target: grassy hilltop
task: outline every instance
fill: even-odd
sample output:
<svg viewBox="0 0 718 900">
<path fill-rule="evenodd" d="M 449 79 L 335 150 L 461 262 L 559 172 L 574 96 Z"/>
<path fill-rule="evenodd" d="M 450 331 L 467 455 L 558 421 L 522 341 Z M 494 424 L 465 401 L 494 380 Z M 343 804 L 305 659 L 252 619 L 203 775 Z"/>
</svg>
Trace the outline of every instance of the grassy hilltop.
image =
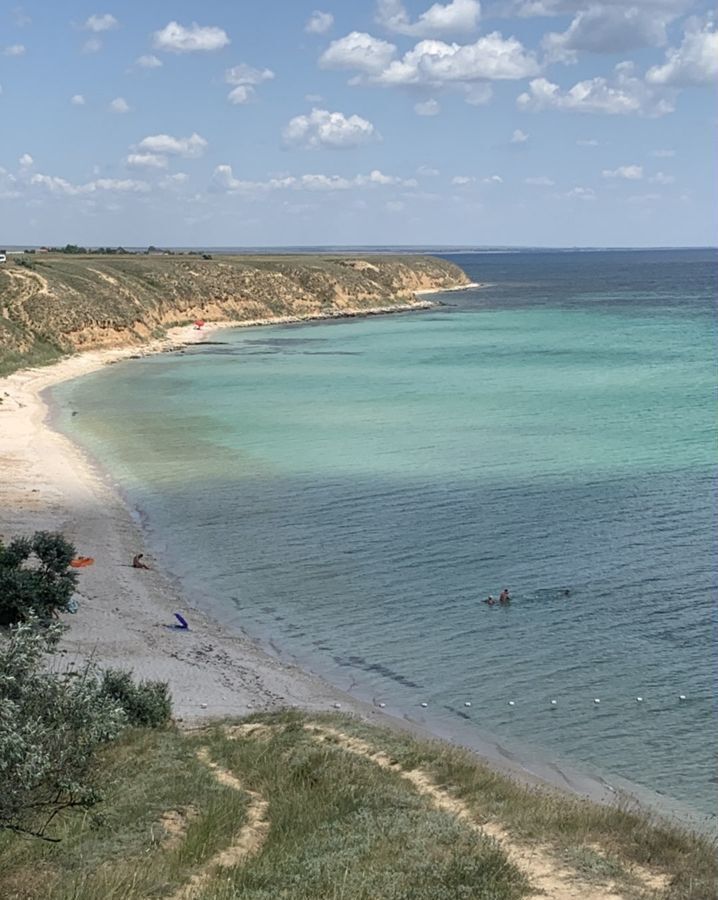
<svg viewBox="0 0 718 900">
<path fill-rule="evenodd" d="M 142 900 L 147 897 L 180 900 L 542 900 L 714 900 L 718 865 L 709 843 L 627 812 L 520 786 L 483 766 L 466 752 L 379 729 L 339 714 L 307 716 L 291 710 L 192 731 L 133 729 L 109 746 L 98 761 L 98 779 L 104 802 L 85 815 L 67 814 L 56 819 L 52 833 L 62 841 L 51 844 L 0 832 L 0 894 L 4 900 Z"/>
<path fill-rule="evenodd" d="M 131 254 L 120 255 L 40 253 L 11 256 L 0 268 L 0 375 L 22 366 L 45 363 L 74 350 L 139 343 L 161 334 L 166 327 L 185 323 L 199 317 L 211 320 L 249 320 L 347 311 L 412 302 L 414 291 L 468 284 L 466 273 L 450 262 L 427 256 L 272 255 L 214 257 Z"/>
</svg>

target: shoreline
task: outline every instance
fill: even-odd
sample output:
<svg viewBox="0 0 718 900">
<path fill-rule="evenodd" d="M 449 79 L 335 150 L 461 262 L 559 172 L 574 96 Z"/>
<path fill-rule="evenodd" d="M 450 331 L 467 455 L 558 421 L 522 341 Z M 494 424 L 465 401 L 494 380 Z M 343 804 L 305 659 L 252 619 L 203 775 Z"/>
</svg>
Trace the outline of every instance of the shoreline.
<svg viewBox="0 0 718 900">
<path fill-rule="evenodd" d="M 340 708 L 375 724 L 411 731 L 414 735 L 468 745 L 452 735 L 436 733 L 399 710 L 395 716 L 340 690 L 307 669 L 269 654 L 255 639 L 227 628 L 191 603 L 172 574 L 156 568 L 148 572 L 132 569 L 130 562 L 135 552 L 146 550 L 143 532 L 114 485 L 75 443 L 53 428 L 46 393 L 51 386 L 134 356 L 174 350 L 200 342 L 220 329 L 372 315 L 436 307 L 424 301 L 413 304 L 300 318 L 211 323 L 201 332 L 190 325 L 169 330 L 166 338 L 143 346 L 87 351 L 42 368 L 23 370 L 0 380 L 0 460 L 11 476 L 0 483 L 0 532 L 4 537 L 40 529 L 63 531 L 81 553 L 95 557 L 95 565 L 81 573 L 78 588 L 79 614 L 62 616 L 70 628 L 61 645 L 68 666 L 91 655 L 101 666 L 132 668 L 136 677 L 169 681 L 177 719 L 189 723 L 293 706 L 313 712 Z M 633 786 L 619 787 L 619 793 L 601 778 L 576 772 L 547 760 L 521 760 L 496 741 L 478 739 L 467 746 L 493 768 L 530 785 L 541 785 L 602 803 L 613 802 Z M 190 632 L 171 629 L 173 611 L 182 611 L 190 621 Z"/>
</svg>

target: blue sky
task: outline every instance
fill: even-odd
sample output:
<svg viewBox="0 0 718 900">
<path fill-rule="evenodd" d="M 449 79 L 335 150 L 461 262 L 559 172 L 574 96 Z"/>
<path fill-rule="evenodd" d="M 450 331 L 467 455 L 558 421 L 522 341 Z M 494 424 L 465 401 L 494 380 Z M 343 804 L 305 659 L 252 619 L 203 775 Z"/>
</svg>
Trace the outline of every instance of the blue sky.
<svg viewBox="0 0 718 900">
<path fill-rule="evenodd" d="M 687 0 L 452 0 L 433 4 L 428 0 L 228 0 L 92 3 L 0 2 L 0 244 L 64 243 L 146 245 L 426 244 L 586 246 L 715 245 L 718 232 L 716 153 L 718 38 L 712 4 Z"/>
</svg>

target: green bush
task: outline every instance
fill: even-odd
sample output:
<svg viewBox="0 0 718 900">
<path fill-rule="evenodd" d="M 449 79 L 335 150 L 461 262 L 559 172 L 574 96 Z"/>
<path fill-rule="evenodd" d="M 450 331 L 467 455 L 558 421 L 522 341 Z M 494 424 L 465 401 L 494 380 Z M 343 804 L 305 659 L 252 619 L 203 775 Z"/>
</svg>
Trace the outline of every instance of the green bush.
<svg viewBox="0 0 718 900">
<path fill-rule="evenodd" d="M 127 719 L 121 706 L 104 692 L 90 666 L 78 673 L 56 673 L 48 671 L 45 662 L 46 654 L 54 649 L 62 632 L 61 626 L 53 624 L 47 629 L 39 628 L 37 619 L 19 623 L 0 638 L 0 828 L 42 836 L 55 816 L 64 809 L 76 807 L 86 808 L 97 802 L 98 797 L 89 775 L 93 755 L 98 746 L 118 735 Z"/>
<path fill-rule="evenodd" d="M 125 714 L 130 725 L 142 727 L 160 727 L 166 725 L 171 716 L 172 709 L 167 682 L 149 681 L 134 682 L 129 671 L 110 669 L 104 672 L 101 684 L 103 694 L 121 707 Z"/>
<path fill-rule="evenodd" d="M 66 611 L 76 585 L 77 574 L 68 567 L 76 552 L 74 546 L 65 539 L 62 534 L 41 531 L 35 533 L 32 538 L 16 537 L 6 546 L 0 540 L 0 626 L 10 625 L 35 617 L 47 623 L 57 611 Z"/>
</svg>

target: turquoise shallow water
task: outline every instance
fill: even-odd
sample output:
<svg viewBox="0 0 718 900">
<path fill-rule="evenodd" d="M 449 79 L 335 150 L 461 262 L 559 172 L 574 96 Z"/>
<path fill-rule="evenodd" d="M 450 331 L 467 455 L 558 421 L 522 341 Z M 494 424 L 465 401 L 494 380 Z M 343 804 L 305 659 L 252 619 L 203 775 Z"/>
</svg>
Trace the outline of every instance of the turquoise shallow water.
<svg viewBox="0 0 718 900">
<path fill-rule="evenodd" d="M 480 291 L 443 295 L 447 306 L 431 313 L 219 333 L 218 344 L 122 364 L 55 389 L 63 426 L 108 468 L 142 515 L 156 553 L 212 611 L 355 691 L 439 728 L 486 731 L 513 747 L 537 748 L 546 756 L 622 776 L 709 815 L 715 811 L 716 654 L 715 503 L 715 256 L 702 250 L 580 253 L 512 253 L 455 257 L 474 279 L 491 283 Z M 507 584 L 513 592 L 511 607 L 490 609 L 479 601 Z"/>
</svg>

